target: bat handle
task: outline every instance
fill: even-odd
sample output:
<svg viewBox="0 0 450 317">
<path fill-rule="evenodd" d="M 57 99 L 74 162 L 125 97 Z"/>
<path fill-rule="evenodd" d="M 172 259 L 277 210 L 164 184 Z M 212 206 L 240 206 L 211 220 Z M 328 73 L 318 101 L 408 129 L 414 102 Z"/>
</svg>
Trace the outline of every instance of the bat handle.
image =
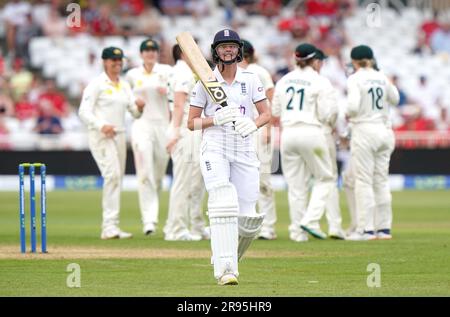
<svg viewBox="0 0 450 317">
<path fill-rule="evenodd" d="M 224 101 L 221 103 L 219 104 L 223 107 L 229 106 L 228 105 L 226 99 L 225 101 Z M 235 121 L 232 122 L 234 127 L 235 124 Z"/>
</svg>

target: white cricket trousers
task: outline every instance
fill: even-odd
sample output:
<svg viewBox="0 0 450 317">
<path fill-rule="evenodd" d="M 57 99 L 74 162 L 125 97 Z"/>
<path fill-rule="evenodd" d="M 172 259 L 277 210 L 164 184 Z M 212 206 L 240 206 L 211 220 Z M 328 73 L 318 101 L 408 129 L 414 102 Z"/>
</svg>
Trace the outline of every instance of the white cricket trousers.
<svg viewBox="0 0 450 317">
<path fill-rule="evenodd" d="M 103 133 L 91 130 L 88 133 L 89 148 L 104 180 L 102 199 L 103 217 L 102 230 L 105 231 L 119 229 L 120 196 L 123 176 L 125 172 L 126 154 L 126 138 L 125 133 L 117 133 L 115 137 L 111 138 L 107 138 Z"/>
<path fill-rule="evenodd" d="M 190 131 L 184 128 L 181 133 L 181 137 L 176 144 L 172 153 L 173 171 L 173 181 L 170 193 L 168 217 L 164 231 L 166 238 L 177 239 L 182 236 L 189 233 L 202 236 L 205 225 L 202 209 L 202 202 L 205 192 L 204 184 L 200 168 L 198 151 L 201 140 L 201 131 Z"/>
<path fill-rule="evenodd" d="M 356 208 L 355 195 L 355 188 L 354 190 L 355 183 L 354 166 L 353 168 L 352 158 L 350 157 L 348 163 L 347 161 L 346 167 L 342 173 L 343 187 L 345 192 L 350 218 L 350 226 L 348 230 L 350 232 L 356 231 L 357 227 L 357 220 L 358 220 Z"/>
<path fill-rule="evenodd" d="M 288 190 L 289 210 L 291 222 L 289 228 L 290 234 L 298 234 L 302 232 L 301 225 L 307 226 L 314 229 L 320 229 L 319 221 L 324 212 L 333 183 L 332 167 L 328 148 L 324 133 L 321 127 L 307 124 L 300 123 L 296 126 L 283 128 L 281 139 L 281 150 L 282 170 L 288 186 Z M 308 203 L 309 188 L 308 184 L 311 174 L 314 178 L 314 183 L 312 189 L 311 196 Z"/>
<path fill-rule="evenodd" d="M 277 219 L 276 215 L 275 196 L 271 181 L 271 173 L 273 154 L 273 142 L 265 143 L 263 139 L 265 135 L 264 131 L 265 127 L 261 127 L 256 133 L 257 141 L 257 155 L 260 162 L 260 192 L 258 202 L 259 213 L 265 215 L 262 225 L 261 232 L 270 232 L 275 233 L 275 224 Z"/>
<path fill-rule="evenodd" d="M 226 182 L 231 182 L 236 189 L 238 197 L 239 211 L 239 216 L 256 216 L 256 205 L 259 194 L 259 163 L 255 150 L 251 149 L 242 152 L 232 149 L 223 151 L 217 146 L 210 144 L 211 141 L 203 140 L 201 144 L 200 165 L 206 189 L 209 192 L 211 188 L 218 184 Z"/>
<path fill-rule="evenodd" d="M 138 119 L 133 122 L 131 134 L 135 165 L 138 183 L 139 202 L 144 230 L 147 225 L 155 224 L 158 222 L 159 206 L 159 192 L 162 180 L 165 174 L 169 157 L 166 150 L 168 124 L 156 121 L 151 122 Z"/>
<path fill-rule="evenodd" d="M 389 176 L 389 166 L 390 158 L 395 146 L 395 138 L 392 129 L 380 123 L 359 123 L 354 125 L 352 132 L 351 147 L 352 162 L 355 174 L 355 198 L 357 214 L 357 229 L 359 232 L 366 231 L 371 231 L 391 228 L 392 220 L 392 216 L 391 195 L 388 176 Z"/>
<path fill-rule="evenodd" d="M 332 171 L 333 181 L 334 183 L 331 190 L 326 206 L 326 216 L 329 227 L 328 230 L 329 233 L 338 233 L 342 231 L 342 219 L 340 207 L 339 202 L 339 193 L 337 185 L 338 175 L 337 163 L 336 150 L 336 146 L 334 138 L 331 131 L 326 131 L 325 136 L 327 143 L 330 155 Z"/>
</svg>

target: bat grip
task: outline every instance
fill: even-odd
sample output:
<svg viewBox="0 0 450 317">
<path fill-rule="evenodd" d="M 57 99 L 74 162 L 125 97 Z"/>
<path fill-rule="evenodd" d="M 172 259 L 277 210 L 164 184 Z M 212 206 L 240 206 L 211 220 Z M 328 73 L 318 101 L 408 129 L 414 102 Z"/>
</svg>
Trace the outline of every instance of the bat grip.
<svg viewBox="0 0 450 317">
<path fill-rule="evenodd" d="M 227 102 L 225 101 L 227 100 L 223 101 L 222 103 L 219 104 L 223 107 L 224 107 L 228 106 Z M 235 121 L 232 122 L 234 127 L 235 124 Z"/>
</svg>

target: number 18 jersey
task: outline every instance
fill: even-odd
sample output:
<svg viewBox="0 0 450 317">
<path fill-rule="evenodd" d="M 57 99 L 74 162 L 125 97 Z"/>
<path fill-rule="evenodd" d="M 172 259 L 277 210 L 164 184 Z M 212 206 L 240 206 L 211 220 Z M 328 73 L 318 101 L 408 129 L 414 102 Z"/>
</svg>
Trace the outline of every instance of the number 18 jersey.
<svg viewBox="0 0 450 317">
<path fill-rule="evenodd" d="M 348 97 L 347 114 L 350 118 L 350 122 L 355 123 L 381 123 L 390 126 L 389 113 L 389 105 L 397 106 L 399 99 L 399 94 L 397 89 L 382 72 L 369 68 L 360 68 L 357 72 L 350 76 L 347 83 L 348 91 Z"/>
</svg>

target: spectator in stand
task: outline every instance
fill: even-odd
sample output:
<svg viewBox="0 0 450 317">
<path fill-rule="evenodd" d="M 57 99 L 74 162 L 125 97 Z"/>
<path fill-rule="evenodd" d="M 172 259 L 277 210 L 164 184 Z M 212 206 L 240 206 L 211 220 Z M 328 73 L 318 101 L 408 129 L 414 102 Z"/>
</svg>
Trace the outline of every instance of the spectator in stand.
<svg viewBox="0 0 450 317">
<path fill-rule="evenodd" d="M 136 18 L 137 24 L 137 30 L 139 35 L 142 35 L 154 37 L 158 36 L 162 32 L 161 19 L 161 15 L 157 9 L 152 5 L 147 3 L 142 13 Z"/>
<path fill-rule="evenodd" d="M 44 90 L 37 100 L 40 105 L 44 101 L 48 101 L 48 102 L 52 108 L 52 113 L 59 117 L 64 117 L 68 115 L 69 105 L 66 98 L 57 88 L 54 79 L 47 79 L 45 82 L 45 86 Z"/>
<path fill-rule="evenodd" d="M 307 16 L 304 11 L 303 6 L 299 5 L 295 8 L 294 13 L 295 14 L 291 17 L 283 19 L 280 20 L 278 24 L 278 29 L 281 31 L 285 31 L 290 32 L 292 33 L 297 31 L 295 30 L 301 30 L 305 32 L 305 36 L 310 29 L 310 24 Z M 308 42 L 307 39 L 306 42 Z"/>
<path fill-rule="evenodd" d="M 2 82 L 0 88 L 0 107 L 1 113 L 5 115 L 6 116 L 10 117 L 14 115 L 14 105 L 12 100 L 9 95 L 8 87 L 6 82 Z"/>
<path fill-rule="evenodd" d="M 339 6 L 337 1 L 331 0 L 333 1 L 327 0 L 307 0 L 305 4 L 306 10 L 307 15 L 310 16 L 318 17 L 323 16 L 327 17 L 332 18 L 337 14 Z"/>
<path fill-rule="evenodd" d="M 131 36 L 136 35 L 137 25 L 138 22 L 135 16 L 132 15 L 132 9 L 129 4 L 122 4 L 119 8 L 119 15 L 116 24 L 117 29 L 119 34 L 126 38 L 130 37 Z"/>
<path fill-rule="evenodd" d="M 33 104 L 37 104 L 40 96 L 44 90 L 45 89 L 42 78 L 38 76 L 33 76 L 33 79 L 30 87 L 27 94 L 29 102 Z"/>
<path fill-rule="evenodd" d="M 258 1 L 254 0 L 235 0 L 234 2 L 236 6 L 237 7 L 243 10 L 248 14 L 251 15 L 256 14 L 258 13 L 258 9 L 257 5 Z"/>
<path fill-rule="evenodd" d="M 280 15 L 282 5 L 282 1 L 280 0 L 263 0 L 258 2 L 258 8 L 259 14 L 260 14 L 268 18 L 272 18 L 277 17 Z"/>
<path fill-rule="evenodd" d="M 349 40 L 344 27 L 337 23 L 337 21 L 333 21 L 328 25 L 323 25 L 318 28 L 319 34 L 318 38 L 314 42 L 314 46 L 321 47 L 328 54 L 332 55 L 336 55 L 340 53 L 342 47 L 349 44 Z"/>
<path fill-rule="evenodd" d="M 431 37 L 430 42 L 433 52 L 437 53 L 441 53 L 450 54 L 450 18 L 446 17 L 442 17 L 440 20 L 440 29 L 436 30 Z"/>
<path fill-rule="evenodd" d="M 438 20 L 438 11 L 434 11 L 432 19 L 424 21 L 420 27 L 418 33 L 418 41 L 415 48 L 414 47 L 413 53 L 419 54 L 421 55 L 427 53 L 431 53 L 431 48 L 430 41 L 431 43 L 431 38 L 436 31 L 439 30 L 440 26 Z"/>
<path fill-rule="evenodd" d="M 357 0 L 337 0 L 338 6 L 338 10 L 337 14 L 339 18 L 340 17 L 344 18 L 352 16 L 356 7 L 357 7 Z"/>
<path fill-rule="evenodd" d="M 165 0 L 160 2 L 161 9 L 163 13 L 164 14 L 172 17 L 174 16 L 181 15 L 185 14 L 184 0 Z"/>
<path fill-rule="evenodd" d="M 399 93 L 399 100 L 398 107 L 401 107 L 407 104 L 408 103 L 408 99 L 406 94 L 404 90 L 400 87 L 399 83 L 399 79 L 397 75 L 393 75 L 391 81 L 392 79 L 392 82 L 397 89 Z"/>
<path fill-rule="evenodd" d="M 94 21 L 94 20 L 98 18 L 99 14 L 99 11 L 98 4 L 97 0 L 88 0 L 85 8 L 83 8 L 82 13 L 82 17 L 86 24 L 90 27 Z"/>
<path fill-rule="evenodd" d="M 201 18 L 209 15 L 210 13 L 210 8 L 207 0 L 188 0 L 186 4 L 186 12 L 190 15 L 194 17 L 194 19 L 201 19 Z"/>
<path fill-rule="evenodd" d="M 6 122 L 7 116 L 7 109 L 5 105 L 0 101 L 0 150 L 7 150 L 11 149 L 11 145 L 8 141 L 7 137 L 6 137 L 10 132 Z"/>
<path fill-rule="evenodd" d="M 15 40 L 17 27 L 26 23 L 26 16 L 31 10 L 31 6 L 28 1 L 12 0 L 13 1 L 8 1 L 3 10 L 3 19 L 5 22 L 5 31 L 7 52 L 8 52 L 13 56 L 15 52 L 16 47 L 15 46 L 16 41 Z"/>
<path fill-rule="evenodd" d="M 143 12 L 145 8 L 145 2 L 149 2 L 148 1 L 140 0 L 119 0 L 119 6 L 122 8 L 127 6 L 130 12 L 133 16 L 137 16 L 143 13 Z"/>
<path fill-rule="evenodd" d="M 10 78 L 10 82 L 11 94 L 14 101 L 21 99 L 22 94 L 27 92 L 31 86 L 33 79 L 33 74 L 29 70 L 25 69 L 23 64 L 23 60 L 19 58 L 16 58 L 13 63 L 13 73 Z"/>
<path fill-rule="evenodd" d="M 28 48 L 31 38 L 38 36 L 40 36 L 42 32 L 40 26 L 33 20 L 33 16 L 31 12 L 26 14 L 26 23 L 17 26 L 15 39 L 16 45 L 16 57 L 22 58 L 27 66 L 29 65 L 30 61 L 29 50 Z"/>
<path fill-rule="evenodd" d="M 46 0 L 34 0 L 32 9 L 33 21 L 39 25 L 41 27 L 48 18 L 50 13 L 51 7 L 50 1 Z"/>
<path fill-rule="evenodd" d="M 107 36 L 116 34 L 116 26 L 111 17 L 112 15 L 112 11 L 110 5 L 104 4 L 100 6 L 98 17 L 97 15 L 91 23 L 91 31 L 92 35 L 97 36 Z"/>
<path fill-rule="evenodd" d="M 35 130 L 37 132 L 40 134 L 59 134 L 63 131 L 60 117 L 54 113 L 53 106 L 49 100 L 42 100 L 39 104 L 39 112 L 40 112 Z"/>
<path fill-rule="evenodd" d="M 434 130 L 435 126 L 433 121 L 423 117 L 421 108 L 417 106 L 413 105 L 408 105 L 403 107 L 401 113 L 404 123 L 399 127 L 394 130 L 399 131 L 427 131 Z"/>
<path fill-rule="evenodd" d="M 429 20 L 424 21 L 420 27 L 420 31 L 422 34 L 424 38 L 426 46 L 430 44 L 430 39 L 434 33 L 435 31 L 439 30 L 440 27 L 438 21 L 438 12 L 434 10 L 433 14 L 433 18 Z"/>
<path fill-rule="evenodd" d="M 54 38 L 58 38 L 63 37 L 66 33 L 68 29 L 64 19 L 56 8 L 51 8 L 49 16 L 42 26 L 43 31 L 44 35 L 50 37 Z"/>
<path fill-rule="evenodd" d="M 412 90 L 410 95 L 411 99 L 411 102 L 415 104 L 421 108 L 421 114 L 427 119 L 436 120 L 439 116 L 439 108 L 437 104 L 439 97 L 440 92 L 432 85 L 428 81 L 426 76 L 423 75 L 419 77 L 419 82 L 416 87 Z"/>
<path fill-rule="evenodd" d="M 35 104 L 31 103 L 29 99 L 28 94 L 25 93 L 21 95 L 21 99 L 16 102 L 14 106 L 14 110 L 15 116 L 19 121 L 25 121 L 32 120 L 34 121 L 36 117 L 37 119 L 38 112 L 36 107 Z"/>
<path fill-rule="evenodd" d="M 435 122 L 435 129 L 439 131 L 446 131 L 450 132 L 450 120 L 449 109 L 445 106 L 441 106 L 440 109 L 440 116 Z"/>
</svg>

